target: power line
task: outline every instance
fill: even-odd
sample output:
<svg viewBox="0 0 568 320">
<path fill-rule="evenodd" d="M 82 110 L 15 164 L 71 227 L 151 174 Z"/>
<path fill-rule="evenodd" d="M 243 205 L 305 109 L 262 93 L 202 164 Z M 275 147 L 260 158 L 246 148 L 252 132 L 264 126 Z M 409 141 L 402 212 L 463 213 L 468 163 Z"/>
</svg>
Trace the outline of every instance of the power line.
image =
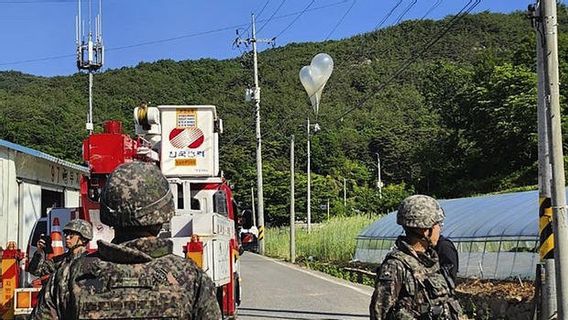
<svg viewBox="0 0 568 320">
<path fill-rule="evenodd" d="M 395 23 L 396 24 L 400 23 L 403 18 L 411 9 L 416 4 L 418 0 L 413 0 L 405 9 L 398 17 Z"/>
<path fill-rule="evenodd" d="M 352 112 L 363 107 L 367 102 L 387 87 L 390 82 L 395 79 L 413 63 L 444 37 L 456 23 L 471 12 L 476 7 L 480 4 L 482 0 L 469 0 L 469 2 L 453 17 L 447 23 L 444 30 L 437 37 L 432 40 L 421 50 L 411 55 L 399 69 L 391 76 L 375 89 L 360 102 L 346 111 L 339 117 L 334 120 L 333 123 L 337 123 L 343 119 L 346 116 Z"/>
<path fill-rule="evenodd" d="M 380 29 L 388 19 L 400 5 L 403 1 L 404 0 L 398 0 L 398 1 L 394 6 L 383 18 L 375 27 L 375 29 Z"/>
<path fill-rule="evenodd" d="M 422 20 L 426 17 L 433 11 L 440 6 L 440 4 L 444 1 L 442 0 L 437 0 L 422 17 L 421 20 Z"/>
<path fill-rule="evenodd" d="M 282 0 L 280 4 L 277 8 L 272 14 L 257 31 L 257 32 L 261 32 L 264 28 L 274 17 L 282 7 L 287 0 Z"/>
<path fill-rule="evenodd" d="M 276 137 L 277 136 L 281 138 L 286 141 L 288 141 L 289 137 L 285 137 L 283 133 L 275 130 L 270 130 L 264 127 L 263 140 L 267 141 Z M 223 145 L 220 149 L 221 151 L 228 147 L 233 145 L 249 130 L 252 128 L 244 126 L 246 127 L 240 130 L 232 140 L 228 143 Z M 287 117 L 279 119 L 278 126 L 279 128 L 283 128 L 290 127 L 290 122 L 297 118 L 295 114 L 291 113 Z M 256 111 L 254 109 L 253 113 Z"/>
<path fill-rule="evenodd" d="M 350 113 L 364 106 L 366 102 L 375 96 L 379 92 L 385 88 L 387 83 L 389 83 L 403 72 L 420 57 L 429 50 L 445 36 L 457 22 L 470 12 L 481 3 L 482 0 L 470 0 L 457 14 L 448 21 L 442 32 L 433 40 L 428 43 L 421 51 L 416 53 L 406 61 L 406 63 L 402 66 L 378 88 L 375 92 L 359 103 L 356 107 L 346 111 L 339 118 L 334 121 L 335 123 L 342 119 Z M 273 128 L 272 130 L 265 129 L 264 139 L 267 140 L 279 137 L 286 141 L 288 137 L 285 137 L 283 133 L 278 131 Z M 290 122 L 297 118 L 292 114 L 284 119 L 280 119 L 278 127 L 281 128 L 286 127 L 290 127 Z M 239 139 L 242 134 L 240 134 L 233 140 L 235 141 Z M 440 3 L 433 5 L 433 8 L 437 7 Z M 323 127 L 324 131 L 327 131 L 327 128 Z"/>
<path fill-rule="evenodd" d="M 253 11 L 253 13 L 255 13 L 256 18 L 259 19 L 262 14 L 271 0 L 267 0 L 262 8 L 258 14 L 256 14 L 256 11 Z M 247 28 L 244 31 L 245 35 L 249 31 L 252 25 L 253 24 L 249 24 Z"/>
<path fill-rule="evenodd" d="M 290 28 L 304 13 L 309 12 L 316 11 L 324 9 L 341 5 L 350 1 L 351 0 L 343 0 L 324 5 L 319 6 L 311 8 L 310 9 L 311 5 L 316 1 L 312 0 L 303 10 L 290 13 L 275 17 L 274 19 L 281 19 L 293 16 L 296 16 L 291 23 L 280 32 L 275 38 L 280 36 Z"/>
<path fill-rule="evenodd" d="M 437 0 L 427 11 L 418 21 L 422 21 L 423 20 L 434 10 L 440 5 L 443 0 Z M 404 11 L 404 12 L 400 14 L 395 25 L 398 24 L 410 9 L 410 8 L 416 4 L 416 1 L 415 1 L 409 5 Z M 411 27 L 405 30 L 407 33 L 411 33 L 417 26 L 416 24 L 412 25 L 411 26 Z"/>
<path fill-rule="evenodd" d="M 3 4 L 77 4 L 77 0 L 0 0 L 0 5 Z"/>
<path fill-rule="evenodd" d="M 305 12 L 307 12 L 310 7 L 315 1 L 316 0 L 312 0 L 288 25 L 278 34 L 277 34 L 275 38 L 278 38 L 292 26 Z"/>
<path fill-rule="evenodd" d="M 65 58 L 74 57 L 77 55 L 75 54 L 69 54 L 65 55 L 53 56 L 48 57 L 32 59 L 23 60 L 8 62 L 4 63 L 0 63 L 0 66 L 11 65 L 23 64 L 27 63 L 38 62 L 56 60 Z"/>
<path fill-rule="evenodd" d="M 395 4 L 385 15 L 377 24 L 374 29 L 375 30 L 379 30 L 385 23 L 393 14 L 398 7 L 400 6 L 403 1 L 404 0 L 398 0 Z M 360 35 L 360 48 L 359 53 L 363 58 L 366 54 L 366 50 L 365 46 L 367 42 L 364 35 Z M 371 47 L 369 47 L 368 51 L 372 51 Z"/>
<path fill-rule="evenodd" d="M 0 4 L 53 4 L 67 4 L 71 3 L 75 4 L 77 0 L 57 0 L 59 1 L 51 0 L 43 0 L 39 1 L 25 0 L 17 1 L 13 0 L 11 1 L 0 1 Z"/>
<path fill-rule="evenodd" d="M 358 0 L 353 0 L 352 4 L 351 5 L 344 14 L 341 18 L 332 29 L 328 34 L 325 39 L 326 40 L 328 40 L 330 37 L 335 31 L 352 9 L 356 3 L 357 1 Z"/>
<path fill-rule="evenodd" d="M 108 52 L 116 51 L 138 47 L 170 42 L 183 39 L 206 35 L 220 32 L 229 30 L 233 30 L 240 27 L 246 26 L 248 24 L 240 24 L 242 25 L 237 25 L 210 30 L 201 32 L 194 33 L 168 38 L 150 41 L 136 43 L 134 44 L 116 47 L 112 47 L 105 50 Z M 60 59 L 65 58 L 72 56 L 76 56 L 73 53 L 68 55 L 64 55 L 33 59 L 9 62 L 4 63 L 0 63 L 0 66 L 9 65 L 21 64 L 26 63 L 43 61 Z"/>
<path fill-rule="evenodd" d="M 268 4 L 269 4 L 271 0 L 267 0 L 266 2 L 258 14 L 256 14 L 256 17 L 259 18 L 260 18 L 260 17 L 266 8 Z M 252 25 L 249 25 L 249 29 L 250 27 Z"/>
<path fill-rule="evenodd" d="M 207 35 L 220 32 L 229 30 L 233 30 L 240 27 L 246 26 L 248 24 L 241 24 L 232 26 L 219 28 L 201 32 L 192 33 L 174 37 L 156 40 L 137 43 L 135 44 L 116 47 L 110 48 L 106 51 L 115 51 L 127 49 L 137 47 L 157 44 L 185 39 L 200 36 Z"/>
<path fill-rule="evenodd" d="M 245 124 L 245 127 L 237 133 L 235 138 L 232 139 L 229 143 L 225 144 L 220 148 L 220 152 L 224 150 L 225 147 L 231 146 L 235 144 L 245 133 L 247 131 L 250 129 Z M 245 118 L 252 118 L 252 121 L 251 125 L 255 123 L 255 121 L 256 107 L 251 110 L 249 110 L 250 112 L 251 113 L 246 115 Z M 247 119 L 250 121 L 251 119 Z"/>
<path fill-rule="evenodd" d="M 303 14 L 307 12 L 326 8 L 339 5 L 348 2 L 348 0 L 344 0 L 326 5 L 315 7 L 310 9 L 310 7 L 316 0 L 312 0 L 303 10 L 293 14 L 298 14 L 292 22 L 278 34 L 275 38 L 279 37 L 281 35 L 291 27 Z M 266 130 L 265 128 L 264 139 L 267 140 L 267 138 L 273 138 L 276 134 L 284 139 L 289 139 L 282 134 L 282 133 L 275 130 L 271 131 Z M 280 123 L 279 127 L 287 127 L 291 120 L 295 119 L 295 115 L 291 114 L 285 119 L 280 119 L 279 123 Z M 232 141 L 227 144 L 227 146 L 232 145 L 241 138 L 244 134 L 249 128 L 245 128 L 240 131 Z M 292 15 L 291 13 L 286 16 Z M 357 0 L 352 1 L 356 2 Z"/>
<path fill-rule="evenodd" d="M 169 42 L 206 35 L 212 34 L 244 27 L 249 25 L 248 23 L 246 24 L 242 24 L 224 27 L 201 32 L 192 33 L 174 37 L 143 42 L 117 47 L 113 47 L 106 49 L 107 52 L 111 51 L 115 51 L 145 46 Z M 37 62 L 56 60 L 75 56 L 75 54 L 69 54 L 65 55 L 54 56 L 32 59 L 20 60 L 8 62 L 0 63 L 0 66 L 14 65 Z M 286 18 L 297 15 L 299 16 L 306 12 L 324 9 L 342 4 L 349 0 L 344 0 L 337 2 L 312 8 L 308 10 L 304 9 L 304 10 L 289 13 L 274 17 L 273 20 Z M 316 0 L 312 0 L 313 3 Z M 264 19 L 259 21 L 265 21 Z"/>
</svg>

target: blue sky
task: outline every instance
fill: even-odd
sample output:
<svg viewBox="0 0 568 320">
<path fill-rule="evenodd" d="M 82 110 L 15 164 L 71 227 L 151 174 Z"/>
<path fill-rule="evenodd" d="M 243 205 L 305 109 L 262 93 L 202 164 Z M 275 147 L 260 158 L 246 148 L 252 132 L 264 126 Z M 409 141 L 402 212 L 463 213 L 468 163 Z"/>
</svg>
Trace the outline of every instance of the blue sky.
<svg viewBox="0 0 568 320">
<path fill-rule="evenodd" d="M 321 41 L 327 38 L 338 39 L 373 30 L 388 13 L 396 7 L 384 26 L 392 25 L 405 10 L 409 9 L 401 20 L 420 18 L 433 8 L 426 18 L 439 19 L 450 14 L 455 14 L 470 1 L 466 0 L 103 0 L 103 34 L 106 53 L 104 70 L 136 65 L 141 62 L 148 62 L 164 59 L 183 60 L 205 58 L 227 59 L 239 55 L 240 51 L 232 45 L 235 38 L 235 29 L 246 31 L 252 12 L 260 13 L 257 25 L 259 38 L 271 38 L 279 34 L 276 45 L 281 46 L 291 42 Z M 68 75 L 76 72 L 75 59 L 75 16 L 77 12 L 77 0 L 0 0 L 0 71 L 15 70 L 42 76 Z M 516 10 L 524 10 L 535 0 L 484 0 L 475 8 L 475 12 L 487 10 L 497 12 L 510 12 Z M 300 12 L 309 5 L 309 10 L 299 16 Z M 297 21 L 284 30 L 298 16 Z M 99 0 L 91 0 L 95 5 Z M 261 44 L 260 49 L 268 48 Z"/>
</svg>

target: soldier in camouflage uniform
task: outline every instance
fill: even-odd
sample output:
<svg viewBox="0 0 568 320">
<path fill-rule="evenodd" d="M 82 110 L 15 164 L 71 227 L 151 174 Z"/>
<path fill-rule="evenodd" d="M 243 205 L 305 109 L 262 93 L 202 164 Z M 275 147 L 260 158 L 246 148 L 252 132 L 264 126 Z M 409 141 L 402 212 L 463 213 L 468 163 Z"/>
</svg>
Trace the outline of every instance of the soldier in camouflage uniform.
<svg viewBox="0 0 568 320">
<path fill-rule="evenodd" d="M 65 237 L 65 245 L 68 250 L 65 254 L 56 256 L 52 259 L 46 259 L 45 249 L 46 245 L 45 240 L 42 239 L 38 240 L 37 249 L 28 267 L 28 271 L 35 276 L 42 277 L 51 274 L 56 270 L 60 268 L 62 264 L 67 264 L 76 258 L 82 255 L 86 252 L 86 247 L 88 243 L 93 237 L 92 225 L 90 222 L 80 219 L 70 220 L 64 227 L 63 230 Z"/>
<path fill-rule="evenodd" d="M 461 308 L 454 294 L 455 287 L 453 281 L 441 273 L 437 255 L 434 248 L 439 238 L 442 224 L 445 216 L 438 202 L 429 196 L 421 195 L 414 195 L 403 200 L 398 209 L 397 216 L 397 224 L 403 226 L 406 235 L 398 238 L 392 251 L 388 253 L 378 270 L 375 287 L 370 306 L 370 319 L 438 319 L 451 320 L 458 319 L 461 314 Z"/>
<path fill-rule="evenodd" d="M 169 222 L 175 211 L 172 195 L 168 182 L 155 165 L 149 163 L 133 162 L 118 166 L 109 177 L 101 195 L 101 222 L 114 227 L 115 237 L 112 242 L 98 241 L 98 252 L 76 260 L 68 267 L 59 270 L 50 279 L 46 290 L 33 314 L 33 319 L 125 319 L 134 318 L 157 319 L 221 319 L 220 309 L 216 298 L 214 285 L 207 275 L 191 261 L 172 254 L 173 242 L 157 237 L 163 223 Z"/>
</svg>

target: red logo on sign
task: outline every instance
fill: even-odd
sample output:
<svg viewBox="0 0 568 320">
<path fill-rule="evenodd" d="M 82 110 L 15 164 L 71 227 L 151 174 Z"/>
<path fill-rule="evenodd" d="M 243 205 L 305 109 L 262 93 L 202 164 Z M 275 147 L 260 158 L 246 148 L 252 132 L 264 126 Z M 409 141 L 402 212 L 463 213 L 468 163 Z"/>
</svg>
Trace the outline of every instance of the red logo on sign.
<svg viewBox="0 0 568 320">
<path fill-rule="evenodd" d="M 170 142 L 174 147 L 179 148 L 185 148 L 187 147 L 192 148 L 196 148 L 202 145 L 204 141 L 204 134 L 199 128 L 193 127 L 188 128 L 175 128 L 170 132 L 169 137 Z"/>
</svg>

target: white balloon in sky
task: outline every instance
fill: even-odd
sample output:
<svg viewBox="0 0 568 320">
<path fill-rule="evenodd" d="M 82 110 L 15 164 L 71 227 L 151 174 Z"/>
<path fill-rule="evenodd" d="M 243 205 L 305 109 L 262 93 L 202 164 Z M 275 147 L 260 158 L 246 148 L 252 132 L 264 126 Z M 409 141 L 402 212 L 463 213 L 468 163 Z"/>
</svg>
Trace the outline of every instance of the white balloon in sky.
<svg viewBox="0 0 568 320">
<path fill-rule="evenodd" d="M 312 68 L 315 68 L 318 72 L 318 73 L 322 75 L 324 79 L 324 86 L 327 81 L 331 75 L 334 66 L 333 59 L 328 54 L 324 53 L 319 53 L 312 59 L 311 64 Z"/>
<path fill-rule="evenodd" d="M 333 59 L 327 53 L 318 53 L 312 60 L 310 66 L 304 66 L 300 71 L 300 79 L 309 97 L 315 113 L 317 114 L 319 110 L 319 104 L 322 92 L 325 85 L 330 77 L 333 70 Z"/>
<path fill-rule="evenodd" d="M 312 66 L 303 66 L 299 74 L 301 82 L 305 89 L 308 95 L 311 96 L 317 91 L 319 85 L 317 80 L 319 79 L 319 75 L 315 74 L 314 73 L 311 67 Z"/>
</svg>

